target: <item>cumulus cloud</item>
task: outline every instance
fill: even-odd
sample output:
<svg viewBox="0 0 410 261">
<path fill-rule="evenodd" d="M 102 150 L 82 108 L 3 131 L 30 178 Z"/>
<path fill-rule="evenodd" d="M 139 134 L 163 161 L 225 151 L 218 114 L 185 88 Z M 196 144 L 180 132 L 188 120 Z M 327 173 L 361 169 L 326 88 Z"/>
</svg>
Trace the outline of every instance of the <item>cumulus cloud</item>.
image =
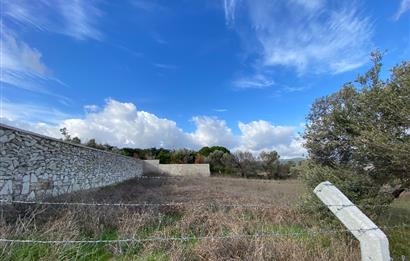
<svg viewBox="0 0 410 261">
<path fill-rule="evenodd" d="M 280 155 L 286 158 L 293 157 L 300 157 L 305 154 L 305 150 L 303 147 L 301 138 L 297 135 L 296 130 L 297 128 L 293 126 L 286 126 L 274 125 L 271 123 L 263 120 L 246 123 L 239 122 L 238 126 L 241 132 L 239 147 L 236 149 L 249 150 L 255 153 L 258 153 L 265 150 L 274 150 L 278 151 Z"/>
<path fill-rule="evenodd" d="M 271 147 L 277 145 L 284 144 L 288 144 L 291 142 L 294 131 L 294 127 L 282 126 L 275 126 L 266 121 L 260 120 L 258 121 L 253 121 L 247 124 L 240 122 L 239 127 L 242 133 L 241 139 L 241 144 L 245 147 L 250 149 L 256 151 Z"/>
<path fill-rule="evenodd" d="M 301 156 L 304 152 L 301 141 L 296 134 L 296 128 L 291 126 L 276 126 L 269 122 L 261 120 L 247 123 L 238 122 L 239 134 L 234 134 L 225 121 L 216 117 L 198 116 L 191 118 L 197 128 L 192 132 L 186 132 L 177 126 L 176 122 L 168 119 L 158 117 L 152 113 L 141 111 L 132 103 L 119 102 L 113 99 L 108 99 L 104 107 L 100 109 L 93 106 L 93 110 L 88 110 L 83 117 L 73 117 L 56 111 L 56 116 L 53 116 L 50 109 L 25 106 L 27 114 L 17 113 L 18 105 L 7 105 L 1 122 L 55 137 L 59 137 L 59 129 L 65 126 L 72 137 L 77 136 L 84 141 L 94 138 L 100 143 L 107 143 L 120 147 L 136 147 L 140 148 L 161 147 L 174 149 L 179 148 L 185 148 L 198 149 L 204 146 L 222 145 L 232 150 L 249 150 L 255 153 L 265 150 L 277 150 L 283 158 Z M 38 119 L 30 123 L 29 113 L 37 113 L 45 118 L 54 118 L 54 123 L 46 123 Z"/>
<path fill-rule="evenodd" d="M 259 63 L 259 70 L 263 71 L 266 67 L 275 66 L 283 66 L 295 69 L 300 75 L 308 72 L 319 73 L 339 73 L 355 69 L 363 65 L 367 60 L 368 53 L 373 47 L 372 41 L 373 27 L 369 18 L 360 13 L 359 8 L 355 2 L 337 1 L 337 3 L 332 1 L 327 2 L 320 0 L 294 0 L 290 1 L 270 0 L 243 0 L 244 4 L 239 8 L 237 3 L 239 0 L 225 1 L 225 16 L 229 24 L 239 24 L 235 28 L 242 36 L 243 41 L 254 41 L 259 45 L 256 52 L 258 59 L 254 62 Z M 243 45 L 253 48 L 249 52 L 254 53 L 254 44 L 248 43 Z"/>
<path fill-rule="evenodd" d="M 88 38 L 98 40 L 102 40 L 102 33 L 97 27 L 98 18 L 102 16 L 102 12 L 97 8 L 94 1 L 75 0 L 71 1 L 59 0 L 55 1 L 47 0 L 32 1 L 28 0 L 6 0 L 4 3 L 4 17 L 10 20 L 14 23 L 32 27 L 38 30 L 64 34 L 77 39 L 83 40 Z"/>
<path fill-rule="evenodd" d="M 48 124 L 39 122 L 37 123 L 32 123 L 23 121 L 11 120 L 7 118 L 4 118 L 0 117 L 0 123 L 15 127 L 24 130 L 33 132 L 44 135 L 50 137 L 57 138 L 61 138 L 61 135 L 59 129 L 55 127 Z"/>
<path fill-rule="evenodd" d="M 39 106 L 34 104 L 20 103 L 15 103 L 1 98 L 0 107 L 0 123 L 31 131 L 52 137 L 56 138 L 60 138 L 60 134 L 58 124 L 70 116 L 70 115 L 50 107 L 43 106 Z"/>
<path fill-rule="evenodd" d="M 394 18 L 396 21 L 405 13 L 410 10 L 410 0 L 402 0 L 400 4 L 400 6 L 395 15 Z"/>
<path fill-rule="evenodd" d="M 87 113 L 84 118 L 68 119 L 63 121 L 60 125 L 66 127 L 72 136 L 77 136 L 86 140 L 93 138 L 102 143 L 108 143 L 117 146 L 139 147 L 143 148 L 156 147 L 176 148 L 188 146 L 191 147 L 189 136 L 176 126 L 176 122 L 166 119 L 160 118 L 153 114 L 143 111 L 138 111 L 135 105 L 131 103 L 123 103 L 109 98 L 104 108 L 100 111 Z"/>
<path fill-rule="evenodd" d="M 96 112 L 100 109 L 99 108 L 98 106 L 94 104 L 89 104 L 91 105 L 86 105 L 84 106 L 84 110 L 87 112 Z"/>
<path fill-rule="evenodd" d="M 237 142 L 230 128 L 226 124 L 226 122 L 215 117 L 202 116 L 200 117 L 193 117 L 193 120 L 196 126 L 196 130 L 191 136 L 192 142 L 200 145 L 201 146 L 212 146 L 216 145 L 225 146 L 231 148 L 236 146 Z"/>
</svg>

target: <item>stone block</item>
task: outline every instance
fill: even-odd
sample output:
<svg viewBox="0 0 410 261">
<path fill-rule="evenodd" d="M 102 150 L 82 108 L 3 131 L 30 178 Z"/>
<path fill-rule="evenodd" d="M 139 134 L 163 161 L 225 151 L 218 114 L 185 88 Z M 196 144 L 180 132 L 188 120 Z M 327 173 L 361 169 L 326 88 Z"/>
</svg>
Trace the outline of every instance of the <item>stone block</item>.
<svg viewBox="0 0 410 261">
<path fill-rule="evenodd" d="M 22 188 L 21 193 L 22 194 L 24 195 L 29 194 L 30 190 L 30 175 L 27 175 L 23 176 L 22 184 Z"/>
<path fill-rule="evenodd" d="M 8 180 L 4 182 L 3 186 L 2 186 L 0 191 L 0 195 L 12 195 L 13 191 L 13 189 L 12 180 Z"/>
</svg>

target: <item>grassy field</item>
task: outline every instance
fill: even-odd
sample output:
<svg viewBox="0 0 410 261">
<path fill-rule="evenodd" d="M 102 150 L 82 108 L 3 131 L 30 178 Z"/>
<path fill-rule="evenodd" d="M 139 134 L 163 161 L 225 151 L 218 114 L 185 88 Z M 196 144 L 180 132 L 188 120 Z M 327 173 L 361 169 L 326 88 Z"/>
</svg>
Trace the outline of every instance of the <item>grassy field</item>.
<svg viewBox="0 0 410 261">
<path fill-rule="evenodd" d="M 360 251 L 357 241 L 347 233 L 311 233 L 312 229 L 325 229 L 312 225 L 314 220 L 297 211 L 295 207 L 301 195 L 307 192 L 299 181 L 266 181 L 216 177 L 205 178 L 135 179 L 113 186 L 93 191 L 72 194 L 50 199 L 54 201 L 81 202 L 131 203 L 140 202 L 159 203 L 180 202 L 193 203 L 187 205 L 147 207 L 99 206 L 52 206 L 16 205 L 5 210 L 4 217 L 0 226 L 1 238 L 47 240 L 112 240 L 130 238 L 146 239 L 151 238 L 185 238 L 185 240 L 170 240 L 118 243 L 45 244 L 1 243 L 0 260 L 360 260 Z M 395 202 L 392 210 L 379 218 L 378 224 L 388 226 L 400 224 L 409 224 L 410 196 L 406 195 Z M 410 258 L 408 238 L 410 234 L 409 229 L 398 228 L 386 231 L 390 239 L 392 251 L 395 258 L 405 255 Z M 261 205 L 253 208 L 234 207 L 225 205 Z M 262 233 L 267 236 L 254 237 L 255 233 Z M 218 238 L 222 236 L 230 236 L 227 238 Z"/>
</svg>

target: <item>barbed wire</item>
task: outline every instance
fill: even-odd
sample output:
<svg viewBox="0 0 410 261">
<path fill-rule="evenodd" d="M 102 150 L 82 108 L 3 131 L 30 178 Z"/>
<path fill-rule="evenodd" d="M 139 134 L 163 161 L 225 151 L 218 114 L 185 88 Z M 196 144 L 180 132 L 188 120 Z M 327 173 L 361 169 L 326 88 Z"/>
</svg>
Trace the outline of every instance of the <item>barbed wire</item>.
<svg viewBox="0 0 410 261">
<path fill-rule="evenodd" d="M 294 237 L 310 235 L 312 236 L 324 234 L 329 234 L 349 232 L 354 232 L 365 233 L 369 231 L 375 231 L 381 229 L 378 227 L 373 227 L 375 228 L 347 230 L 349 229 L 317 230 L 313 229 L 297 232 L 289 232 L 285 233 L 281 232 L 256 232 L 253 234 L 225 235 L 207 236 L 191 236 L 169 237 L 159 237 L 137 238 L 132 238 L 109 240 L 46 240 L 24 239 L 14 239 L 0 238 L 0 243 L 21 243 L 36 244 L 34 243 L 43 244 L 85 244 L 116 243 L 140 243 L 156 241 L 180 241 L 203 240 L 224 240 L 233 239 L 256 238 L 267 238 L 290 237 Z M 405 224 L 403 225 L 380 227 L 383 229 L 410 227 L 410 224 Z"/>
<path fill-rule="evenodd" d="M 189 175 L 156 175 L 148 176 L 150 175 L 146 175 L 144 176 L 138 176 L 131 178 L 134 179 L 201 179 L 216 180 L 239 181 L 261 182 L 278 183 L 287 183 L 290 181 L 298 182 L 298 180 L 296 179 L 292 179 L 280 180 L 276 179 L 256 178 L 233 177 L 223 176 L 211 176 Z M 379 187 L 377 186 L 351 184 L 355 187 L 375 188 Z M 326 186 L 331 186 L 331 184 L 323 184 Z"/>
<path fill-rule="evenodd" d="M 188 202 L 179 202 L 157 203 L 149 203 L 145 202 L 141 203 L 112 203 L 80 202 L 56 202 L 34 201 L 3 200 L 0 200 L 0 207 L 5 204 L 10 205 L 17 204 L 40 205 L 52 205 L 75 206 L 94 206 L 101 207 L 99 206 L 108 207 L 141 207 L 145 208 L 154 207 L 184 207 L 188 206 L 195 207 L 226 208 L 242 208 L 265 209 L 271 209 L 269 208 L 296 210 L 288 205 L 284 205 L 276 206 L 278 205 L 260 204 L 226 204 L 222 203 Z M 336 207 L 341 209 L 347 207 L 391 207 L 391 205 L 366 205 L 344 204 L 330 204 L 319 206 L 323 208 Z M 410 220 L 410 216 L 404 215 L 398 215 L 393 213 L 387 212 L 383 212 L 388 215 L 389 219 L 395 218 L 393 219 L 402 218 Z"/>
<path fill-rule="evenodd" d="M 210 203 L 206 203 L 198 202 L 200 203 L 190 202 L 178 202 L 156 203 L 150 203 L 146 202 L 140 203 L 107 203 L 85 202 L 56 202 L 34 201 L 29 201 L 7 200 L 0 200 L 0 204 L 5 204 L 9 205 L 16 204 L 42 205 L 56 205 L 79 206 L 102 206 L 111 207 L 109 206 L 118 207 L 176 207 L 180 206 L 207 207 L 234 208 L 283 208 L 290 209 L 290 206 L 279 206 L 263 204 L 240 204 Z"/>
<path fill-rule="evenodd" d="M 128 207 L 168 207 L 177 206 L 208 207 L 235 208 L 279 208 L 292 209 L 291 205 L 283 205 L 261 204 L 238 204 L 216 203 L 194 202 L 176 202 L 154 203 L 145 202 L 135 203 L 112 203 L 84 202 L 58 202 L 36 201 L 7 200 L 0 200 L 0 204 L 5 204 L 9 205 L 16 204 L 43 205 L 56 205 L 79 206 L 101 206 Z M 367 204 L 331 204 L 325 205 L 319 207 L 338 207 L 342 208 L 347 207 L 360 207 L 364 208 L 389 207 L 395 207 L 388 204 L 377 204 L 373 205 Z"/>
<path fill-rule="evenodd" d="M 96 202 L 64 202 L 42 201 L 34 201 L 12 200 L 0 200 L 0 204 L 5 204 L 9 205 L 16 204 L 41 205 L 56 205 L 79 206 L 100 206 L 127 207 L 164 207 L 181 206 L 214 207 L 239 208 L 291 208 L 291 206 L 286 204 L 279 205 L 277 204 L 240 204 L 218 203 L 194 202 L 176 202 L 154 203 L 147 202 L 127 203 L 123 202 L 117 203 L 108 203 L 104 202 L 100 203 Z M 345 204 L 330 204 L 328 205 L 324 204 L 319 207 L 342 207 L 340 208 L 349 207 L 389 207 L 394 208 L 394 206 L 387 204 Z"/>
<path fill-rule="evenodd" d="M 236 181 L 255 182 L 260 183 L 281 184 L 289 184 L 289 181 L 298 182 L 296 179 L 287 179 L 285 183 L 283 180 L 267 179 L 259 178 L 261 179 L 255 178 L 250 178 L 232 177 L 210 176 L 169 176 L 163 175 L 161 176 L 137 176 L 132 179 L 155 180 L 166 180 L 170 179 L 170 180 L 174 179 L 178 180 L 179 179 L 188 179 L 209 180 L 213 180 L 232 181 Z M 381 189 L 380 186 L 360 185 L 354 185 L 354 187 L 349 187 L 349 189 L 361 188 L 376 189 Z M 381 190 L 380 193 L 391 194 L 391 191 Z M 382 186 L 381 188 L 387 189 Z"/>
<path fill-rule="evenodd" d="M 367 188 L 374 189 L 378 189 L 382 188 L 385 189 L 387 188 L 383 185 L 384 186 L 373 186 L 363 185 L 351 184 L 347 184 L 349 185 L 348 189 L 353 190 L 351 189 Z M 346 186 L 338 186 L 332 183 L 330 184 L 322 184 L 322 186 L 331 186 L 336 187 L 341 190 L 347 189 L 346 188 Z M 378 191 L 382 193 L 387 193 L 391 194 L 391 191 L 381 190 L 383 191 Z M 405 188 L 405 191 L 409 190 L 407 189 L 409 188 Z M 317 190 L 319 191 L 323 190 L 321 189 Z M 392 186 L 391 189 L 393 189 Z"/>
<path fill-rule="evenodd" d="M 110 206 L 117 207 L 146 207 L 144 208 L 153 207 L 181 207 L 185 206 L 198 207 L 209 207 L 232 208 L 272 208 L 289 209 L 293 208 L 289 205 L 283 205 L 261 204 L 236 204 L 216 203 L 194 202 L 177 202 L 155 203 L 144 202 L 138 203 L 112 203 L 84 202 L 58 202 L 36 201 L 7 200 L 0 200 L 0 204 L 5 204 L 9 205 L 16 204 L 43 205 L 56 205 L 79 206 L 103 206 L 110 207 Z M 366 204 L 330 204 L 328 205 L 324 205 L 319 207 L 340 207 L 338 208 L 353 207 L 371 208 L 382 207 L 393 207 L 388 204 L 378 204 L 374 205 Z"/>
</svg>

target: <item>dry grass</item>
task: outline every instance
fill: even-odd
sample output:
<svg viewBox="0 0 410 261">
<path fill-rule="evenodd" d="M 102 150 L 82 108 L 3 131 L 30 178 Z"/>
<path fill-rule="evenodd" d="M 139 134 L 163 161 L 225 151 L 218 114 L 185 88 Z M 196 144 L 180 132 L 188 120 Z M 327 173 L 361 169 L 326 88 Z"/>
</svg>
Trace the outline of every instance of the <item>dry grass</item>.
<svg viewBox="0 0 410 261">
<path fill-rule="evenodd" d="M 227 235 L 251 235 L 257 232 L 271 232 L 283 234 L 279 237 L 256 237 L 225 239 L 217 239 L 178 241 L 155 241 L 142 243 L 61 245 L 19 244 L 2 244 L 0 259 L 7 260 L 171 260 L 360 260 L 360 252 L 356 241 L 346 234 L 332 234 L 312 235 L 307 232 L 310 228 L 307 222 L 309 218 L 292 208 L 305 188 L 298 181 L 286 181 L 270 182 L 220 178 L 177 178 L 162 180 L 131 180 L 121 184 L 97 190 L 72 194 L 50 199 L 54 201 L 91 202 L 149 202 L 153 203 L 180 202 L 214 203 L 210 206 L 179 206 L 151 208 L 135 207 L 43 206 L 17 206 L 6 213 L 7 221 L 3 220 L 0 226 L 1 237 L 52 240 L 116 239 L 129 238 L 174 237 L 203 237 Z M 272 208 L 258 208 L 254 209 L 217 207 L 216 204 L 270 204 Z"/>
</svg>

